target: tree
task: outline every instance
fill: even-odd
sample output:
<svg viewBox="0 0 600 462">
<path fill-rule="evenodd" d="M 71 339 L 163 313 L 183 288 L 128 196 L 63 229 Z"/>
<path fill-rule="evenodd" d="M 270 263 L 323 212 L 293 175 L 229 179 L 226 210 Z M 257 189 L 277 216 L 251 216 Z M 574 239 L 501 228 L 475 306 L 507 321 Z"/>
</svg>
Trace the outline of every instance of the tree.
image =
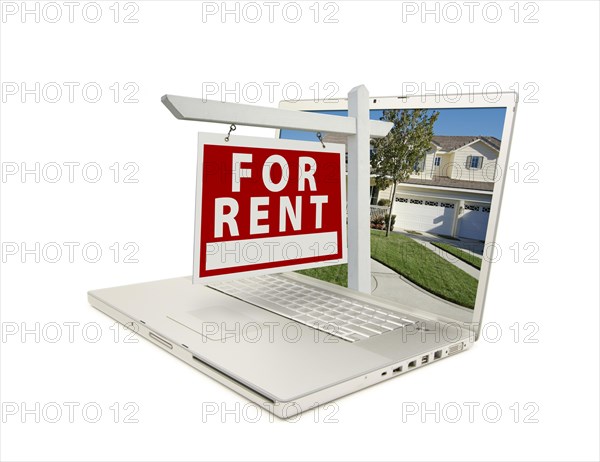
<svg viewBox="0 0 600 462">
<path fill-rule="evenodd" d="M 388 121 L 394 124 L 390 132 L 386 137 L 372 141 L 372 149 L 371 162 L 372 171 L 376 176 L 376 184 L 381 190 L 393 185 L 392 200 L 390 204 L 389 215 L 392 216 L 392 209 L 395 197 L 397 183 L 405 181 L 424 157 L 430 148 L 433 135 L 433 126 L 439 115 L 437 111 L 431 112 L 426 109 L 402 110 L 396 109 L 392 110 L 384 110 L 381 120 Z M 390 227 L 388 223 L 385 236 L 389 235 Z"/>
</svg>

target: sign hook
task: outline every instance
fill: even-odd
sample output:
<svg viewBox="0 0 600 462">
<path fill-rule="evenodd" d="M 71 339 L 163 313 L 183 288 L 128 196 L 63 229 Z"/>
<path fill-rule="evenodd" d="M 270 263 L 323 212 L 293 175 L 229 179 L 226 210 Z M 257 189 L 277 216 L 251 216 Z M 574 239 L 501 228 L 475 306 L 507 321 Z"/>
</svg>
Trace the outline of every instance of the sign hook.
<svg viewBox="0 0 600 462">
<path fill-rule="evenodd" d="M 321 132 L 317 132 L 316 137 L 317 135 L 317 137 L 321 143 L 323 148 L 325 149 L 326 147 L 323 141 Z"/>
<path fill-rule="evenodd" d="M 226 137 L 224 139 L 225 142 L 229 142 L 231 132 L 236 130 L 236 128 L 237 128 L 235 124 L 231 124 L 228 132 Z"/>
</svg>

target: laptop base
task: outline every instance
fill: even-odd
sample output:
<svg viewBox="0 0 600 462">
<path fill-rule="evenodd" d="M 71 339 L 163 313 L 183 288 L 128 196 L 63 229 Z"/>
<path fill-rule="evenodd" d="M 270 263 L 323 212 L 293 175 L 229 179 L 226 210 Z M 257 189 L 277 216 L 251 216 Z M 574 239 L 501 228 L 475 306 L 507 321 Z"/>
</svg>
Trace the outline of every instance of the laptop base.
<svg viewBox="0 0 600 462">
<path fill-rule="evenodd" d="M 452 342 L 428 332 L 413 332 L 402 340 L 399 333 L 381 335 L 377 338 L 351 343 L 300 324 L 203 286 L 193 285 L 189 277 L 172 279 L 92 291 L 88 292 L 88 301 L 94 307 L 158 346 L 264 409 L 281 418 L 288 418 L 351 393 L 432 363 L 469 348 L 473 342 L 467 331 L 454 328 Z M 224 319 L 221 332 L 214 333 L 215 321 L 220 316 Z M 302 332 L 299 341 L 292 337 L 292 332 Z M 203 313 L 202 323 L 195 320 L 197 312 Z M 342 294 L 349 289 L 337 288 Z M 257 333 L 262 336 L 257 342 Z M 217 318 L 210 318 L 211 313 Z"/>
</svg>

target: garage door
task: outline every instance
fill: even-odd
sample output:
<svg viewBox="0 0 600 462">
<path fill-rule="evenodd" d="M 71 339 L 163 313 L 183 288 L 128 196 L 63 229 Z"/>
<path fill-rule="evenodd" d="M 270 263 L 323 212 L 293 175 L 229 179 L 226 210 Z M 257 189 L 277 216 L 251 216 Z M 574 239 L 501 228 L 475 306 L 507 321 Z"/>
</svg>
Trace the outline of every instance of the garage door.
<svg viewBox="0 0 600 462">
<path fill-rule="evenodd" d="M 480 240 L 485 240 L 490 212 L 490 205 L 486 204 L 465 202 L 463 215 L 460 217 L 459 222 L 458 236 L 468 238 Z"/>
<path fill-rule="evenodd" d="M 395 229 L 401 228 L 407 230 L 423 231 L 436 234 L 450 235 L 452 231 L 452 226 L 455 209 L 458 206 L 453 202 L 446 200 L 428 197 L 406 196 L 400 195 L 396 197 L 393 213 L 396 215 L 395 225 Z"/>
</svg>

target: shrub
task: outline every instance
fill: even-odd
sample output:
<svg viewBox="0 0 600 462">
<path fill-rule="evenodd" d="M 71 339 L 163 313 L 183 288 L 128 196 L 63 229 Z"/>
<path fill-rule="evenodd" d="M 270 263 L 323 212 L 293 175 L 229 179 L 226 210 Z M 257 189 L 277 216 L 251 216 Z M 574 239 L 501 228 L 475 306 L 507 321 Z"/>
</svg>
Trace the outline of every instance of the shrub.
<svg viewBox="0 0 600 462">
<path fill-rule="evenodd" d="M 378 206 L 389 206 L 390 204 L 390 200 L 388 199 L 380 199 L 377 203 Z"/>
<path fill-rule="evenodd" d="M 382 215 L 376 215 L 372 217 L 371 218 L 371 228 L 374 229 L 383 230 L 385 225 L 384 216 Z"/>
<path fill-rule="evenodd" d="M 380 215 L 376 215 L 371 218 L 371 229 L 386 230 L 389 219 L 389 214 L 384 215 L 386 216 Z M 395 222 L 396 215 L 392 215 L 392 219 L 390 231 L 393 230 Z"/>
</svg>

